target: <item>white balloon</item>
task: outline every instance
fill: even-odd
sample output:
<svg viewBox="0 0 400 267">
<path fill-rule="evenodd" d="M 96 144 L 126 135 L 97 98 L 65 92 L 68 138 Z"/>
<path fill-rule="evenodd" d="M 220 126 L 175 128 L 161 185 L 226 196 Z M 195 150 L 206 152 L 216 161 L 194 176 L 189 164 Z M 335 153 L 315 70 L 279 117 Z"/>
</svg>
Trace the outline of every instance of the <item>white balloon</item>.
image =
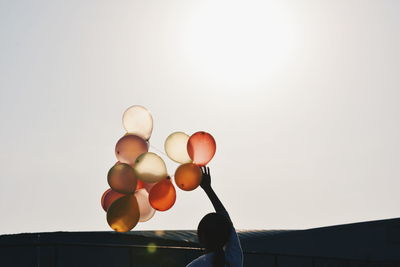
<svg viewBox="0 0 400 267">
<path fill-rule="evenodd" d="M 160 181 L 168 176 L 166 167 L 165 163 L 161 157 L 156 154 L 152 152 L 147 152 L 140 155 L 136 160 L 133 168 L 136 176 L 139 179 L 146 183 L 155 183 Z"/>
<path fill-rule="evenodd" d="M 146 189 L 142 188 L 135 192 L 135 196 L 137 200 L 139 208 L 140 218 L 139 217 L 139 222 L 145 222 L 149 220 L 153 217 L 155 213 L 155 209 L 151 207 L 148 196 L 149 195 Z"/>
<path fill-rule="evenodd" d="M 150 138 L 152 132 L 153 126 L 153 119 L 151 113 L 147 109 L 142 106 L 135 105 L 130 107 L 124 112 L 123 117 L 123 125 L 127 132 L 133 134 L 137 135 L 147 140 Z"/>
<path fill-rule="evenodd" d="M 184 163 L 188 163 L 192 162 L 192 161 L 189 156 L 187 150 L 187 144 L 189 137 L 190 136 L 182 132 L 174 132 L 168 136 L 164 144 L 164 148 L 169 158 L 176 162 L 184 164 Z"/>
</svg>

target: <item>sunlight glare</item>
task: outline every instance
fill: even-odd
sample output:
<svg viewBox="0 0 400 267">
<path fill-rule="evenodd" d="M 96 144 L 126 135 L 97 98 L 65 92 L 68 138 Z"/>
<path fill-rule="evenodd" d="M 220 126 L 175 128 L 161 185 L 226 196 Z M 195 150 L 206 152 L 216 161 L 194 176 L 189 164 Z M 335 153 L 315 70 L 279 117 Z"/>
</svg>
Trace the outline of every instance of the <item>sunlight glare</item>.
<svg viewBox="0 0 400 267">
<path fill-rule="evenodd" d="M 207 4 L 198 7 L 195 13 L 191 15 L 183 36 L 183 52 L 196 74 L 212 81 L 227 84 L 245 84 L 262 82 L 284 67 L 290 57 L 293 35 L 290 22 L 289 9 L 279 2 L 259 1 L 240 2 L 234 1 L 225 2 L 221 1 L 207 1 Z"/>
</svg>

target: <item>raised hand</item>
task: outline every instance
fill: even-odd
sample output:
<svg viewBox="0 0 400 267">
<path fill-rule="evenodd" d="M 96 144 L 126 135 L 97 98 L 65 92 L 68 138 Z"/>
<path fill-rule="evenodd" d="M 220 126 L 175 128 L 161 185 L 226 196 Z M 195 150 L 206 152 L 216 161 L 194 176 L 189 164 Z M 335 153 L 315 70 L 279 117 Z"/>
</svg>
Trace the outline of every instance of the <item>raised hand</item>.
<svg viewBox="0 0 400 267">
<path fill-rule="evenodd" d="M 201 187 L 205 190 L 211 188 L 211 179 L 209 167 L 203 166 L 201 167 L 202 175 L 202 180 L 200 184 Z"/>
<path fill-rule="evenodd" d="M 200 185 L 205 192 L 209 198 L 216 212 L 221 214 L 225 216 L 230 220 L 229 216 L 221 201 L 220 201 L 218 197 L 214 191 L 211 186 L 211 180 L 210 171 L 208 167 L 204 166 L 202 168 L 201 166 L 202 176 L 202 180 L 200 184 Z"/>
</svg>

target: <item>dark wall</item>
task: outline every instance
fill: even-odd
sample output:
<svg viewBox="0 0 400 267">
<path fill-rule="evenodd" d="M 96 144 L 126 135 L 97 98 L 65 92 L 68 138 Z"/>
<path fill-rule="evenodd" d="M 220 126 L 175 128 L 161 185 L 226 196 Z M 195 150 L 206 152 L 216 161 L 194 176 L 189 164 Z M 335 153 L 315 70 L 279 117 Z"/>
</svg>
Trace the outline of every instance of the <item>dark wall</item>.
<svg viewBox="0 0 400 267">
<path fill-rule="evenodd" d="M 158 248 L 153 252 L 144 247 L 122 247 L 79 245 L 60 245 L 37 246 L 22 246 L 0 247 L 0 266 L 31 267 L 88 267 L 92 266 L 101 267 L 156 267 L 160 266 L 167 267 L 184 266 L 197 257 L 201 255 L 201 251 L 184 248 Z M 276 267 L 384 267 L 400 267 L 400 262 L 386 262 L 382 261 L 378 262 L 343 259 L 335 259 L 312 257 L 306 257 L 285 255 L 250 253 L 244 254 L 244 267 L 251 267 L 265 266 Z"/>
</svg>

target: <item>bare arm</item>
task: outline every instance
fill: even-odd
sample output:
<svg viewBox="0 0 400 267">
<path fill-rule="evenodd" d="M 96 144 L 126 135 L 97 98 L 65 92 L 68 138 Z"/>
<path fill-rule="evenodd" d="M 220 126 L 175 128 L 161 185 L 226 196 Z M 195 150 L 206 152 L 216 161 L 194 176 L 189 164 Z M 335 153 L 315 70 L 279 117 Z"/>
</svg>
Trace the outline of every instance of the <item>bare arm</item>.
<svg viewBox="0 0 400 267">
<path fill-rule="evenodd" d="M 231 221 L 231 220 L 228 213 L 220 200 L 216 194 L 211 186 L 211 180 L 210 171 L 208 167 L 203 166 L 202 168 L 201 166 L 202 176 L 202 181 L 200 185 L 203 189 L 207 195 L 211 202 L 216 212 L 225 216 Z"/>
<path fill-rule="evenodd" d="M 225 247 L 225 252 L 226 260 L 229 264 L 229 266 L 236 267 L 243 267 L 243 254 L 239 239 L 235 229 L 234 228 L 231 220 L 228 213 L 211 186 L 211 181 L 210 172 L 208 167 L 202 167 L 202 181 L 200 185 L 203 189 L 207 195 L 211 202 L 214 208 L 217 213 L 225 216 L 231 223 L 231 227 L 232 229 L 230 238 L 228 242 Z"/>
</svg>

